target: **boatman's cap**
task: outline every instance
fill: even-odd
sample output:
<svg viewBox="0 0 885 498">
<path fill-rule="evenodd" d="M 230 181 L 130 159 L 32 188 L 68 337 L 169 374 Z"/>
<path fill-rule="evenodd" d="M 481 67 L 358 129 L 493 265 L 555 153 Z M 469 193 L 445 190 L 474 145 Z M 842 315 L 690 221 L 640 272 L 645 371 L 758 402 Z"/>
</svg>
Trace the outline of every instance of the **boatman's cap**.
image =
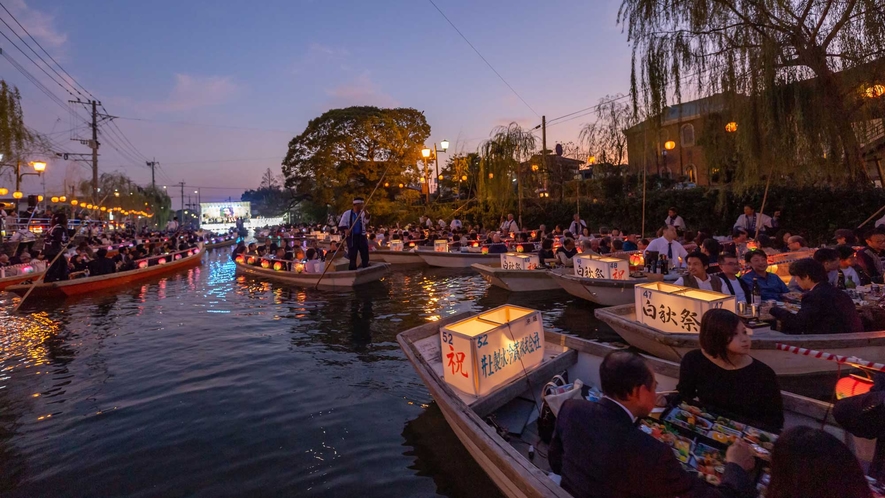
<svg viewBox="0 0 885 498">
<path fill-rule="evenodd" d="M 355 205 L 360 204 L 364 204 L 365 200 L 361 197 L 355 197 L 353 201 L 354 206 Z"/>
</svg>

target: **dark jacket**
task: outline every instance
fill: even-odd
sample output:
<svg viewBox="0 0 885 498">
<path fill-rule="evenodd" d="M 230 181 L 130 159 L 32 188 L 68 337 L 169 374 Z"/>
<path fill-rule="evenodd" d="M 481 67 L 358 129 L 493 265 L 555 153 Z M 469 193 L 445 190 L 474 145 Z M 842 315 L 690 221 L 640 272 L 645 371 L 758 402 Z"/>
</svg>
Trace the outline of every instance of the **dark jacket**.
<svg viewBox="0 0 885 498">
<path fill-rule="evenodd" d="M 752 300 L 751 290 L 749 286 L 745 281 L 740 278 L 736 279 L 744 293 L 744 294 L 748 303 Z M 734 284 L 730 281 L 723 275 L 720 278 L 728 294 L 732 295 L 736 295 L 735 291 L 733 288 Z"/>
<path fill-rule="evenodd" d="M 674 497 L 688 498 L 699 497 L 753 497 L 755 489 L 746 472 L 735 464 L 727 464 L 722 484 L 714 488 L 683 469 L 670 447 L 646 434 L 635 427 L 626 411 L 610 400 L 604 398 L 598 402 L 582 400 L 569 400 L 564 403 L 557 418 L 555 432 L 548 451 L 548 460 L 552 470 L 562 476 L 561 486 L 576 498 L 592 497 L 609 498 Z"/>
<path fill-rule="evenodd" d="M 723 284 L 722 280 L 716 275 L 708 274 L 708 276 L 711 280 L 711 287 L 714 292 L 721 293 Z M 697 280 L 694 276 L 690 274 L 686 274 L 683 278 L 683 285 L 690 288 L 699 289 L 699 286 Z"/>
<path fill-rule="evenodd" d="M 856 436 L 869 439 L 877 439 L 874 455 L 869 470 L 869 475 L 880 480 L 885 478 L 885 373 L 880 373 L 875 376 L 875 383 L 871 391 L 865 394 L 852 396 L 839 400 L 833 405 L 833 415 L 836 421 L 849 432 Z"/>
<path fill-rule="evenodd" d="M 109 258 L 98 258 L 86 264 L 90 276 L 95 276 L 111 274 L 116 272 L 116 266 L 113 260 Z"/>
<path fill-rule="evenodd" d="M 863 269 L 873 282 L 881 284 L 883 283 L 883 276 L 879 269 L 881 264 L 877 265 L 874 258 L 879 258 L 879 254 L 870 247 L 865 247 L 865 248 L 856 252 L 856 257 L 857 265 Z"/>
<path fill-rule="evenodd" d="M 783 323 L 783 332 L 789 334 L 828 334 L 858 332 L 863 332 L 863 326 L 859 315 L 851 298 L 844 292 L 837 289 L 827 282 L 821 282 L 803 295 L 799 312 L 795 315 L 784 309 L 776 307 L 771 310 L 772 315 Z"/>
</svg>

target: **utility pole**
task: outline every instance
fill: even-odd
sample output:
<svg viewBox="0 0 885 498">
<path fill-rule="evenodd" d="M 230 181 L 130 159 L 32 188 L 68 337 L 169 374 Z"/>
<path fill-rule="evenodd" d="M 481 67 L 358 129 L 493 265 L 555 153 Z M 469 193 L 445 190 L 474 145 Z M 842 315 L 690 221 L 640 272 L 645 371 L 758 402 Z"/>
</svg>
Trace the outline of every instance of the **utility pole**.
<svg viewBox="0 0 885 498">
<path fill-rule="evenodd" d="M 435 162 L 435 170 L 436 176 L 435 180 L 437 185 L 436 194 L 438 200 L 440 196 L 440 190 L 439 169 L 438 154 L 439 152 L 436 147 L 436 143 L 434 142 L 433 147 Z M 428 183 L 428 192 L 429 190 L 429 181 Z"/>
<path fill-rule="evenodd" d="M 179 221 L 183 223 L 184 205 L 184 192 L 185 182 L 181 181 L 183 182 L 179 182 L 179 183 L 181 190 L 181 212 L 182 220 Z"/>
<path fill-rule="evenodd" d="M 93 201 L 96 205 L 98 202 L 98 150 L 99 144 L 97 138 L 97 133 L 98 129 L 97 122 L 97 102 L 94 100 L 91 101 L 92 111 L 92 121 L 91 125 L 92 131 L 92 143 L 90 144 L 92 149 L 92 169 L 93 177 L 92 181 L 93 193 Z"/>
<path fill-rule="evenodd" d="M 152 161 L 148 161 L 147 160 L 146 165 L 151 168 L 152 182 L 151 181 L 152 188 L 156 189 L 155 180 L 155 167 L 160 164 L 154 158 Z"/>
</svg>

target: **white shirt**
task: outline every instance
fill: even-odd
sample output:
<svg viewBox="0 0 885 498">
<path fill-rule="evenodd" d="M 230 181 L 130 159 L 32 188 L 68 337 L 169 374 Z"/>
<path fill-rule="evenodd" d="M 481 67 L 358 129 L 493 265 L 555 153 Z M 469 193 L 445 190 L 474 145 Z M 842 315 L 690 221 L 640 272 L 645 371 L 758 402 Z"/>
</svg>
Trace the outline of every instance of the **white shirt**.
<svg viewBox="0 0 885 498">
<path fill-rule="evenodd" d="M 357 216 L 355 217 L 352 216 L 353 211 L 352 209 L 346 211 L 341 217 L 338 226 L 340 228 L 350 228 L 351 217 L 355 218 L 354 219 L 354 224 L 358 219 L 361 223 L 361 229 L 362 235 L 366 235 L 367 231 L 367 215 L 365 210 L 361 210 Z"/>
<path fill-rule="evenodd" d="M 633 413 L 629 411 L 626 407 L 616 400 L 612 398 L 607 396 L 602 396 L 606 399 L 607 399 L 611 401 L 623 409 L 628 415 L 631 419 L 632 422 L 635 423 L 637 419 L 637 417 L 633 415 Z"/>
<path fill-rule="evenodd" d="M 516 220 L 505 220 L 501 225 L 501 231 L 505 233 L 505 234 L 509 234 L 510 232 L 514 232 L 514 233 L 519 231 L 519 227 Z"/>
<path fill-rule="evenodd" d="M 747 297 L 744 292 L 742 288 L 738 279 L 728 279 L 723 275 L 725 274 L 720 274 L 720 277 L 723 281 L 727 279 L 731 283 L 734 293 L 737 302 L 748 302 Z M 727 285 L 722 285 L 722 294 L 730 294 L 730 292 Z"/>
<path fill-rule="evenodd" d="M 573 236 L 578 237 L 583 234 L 583 229 L 588 227 L 587 226 L 583 219 L 578 221 L 572 221 L 569 227 L 569 232 L 571 232 Z"/>
<path fill-rule="evenodd" d="M 670 258 L 670 264 L 674 266 L 685 267 L 685 260 L 688 253 L 680 243 L 674 240 L 671 245 L 664 236 L 651 241 L 645 251 L 644 255 L 649 251 L 655 251 L 663 255 L 668 255 L 668 247 L 672 247 L 672 258 Z"/>
<path fill-rule="evenodd" d="M 427 217 L 425 224 L 426 227 L 428 228 L 432 228 L 433 224 L 432 219 L 428 218 Z"/>
<path fill-rule="evenodd" d="M 681 228 L 684 230 L 686 226 L 682 217 L 677 214 L 675 220 L 671 220 L 669 216 L 665 219 L 664 224 L 668 226 L 672 226 Z"/>
<path fill-rule="evenodd" d="M 460 220 L 456 219 L 453 219 L 450 224 L 450 228 L 453 230 L 462 228 L 462 224 Z"/>
<path fill-rule="evenodd" d="M 843 268 L 842 272 L 845 277 L 846 283 L 847 283 L 850 277 L 853 282 L 857 285 L 861 285 L 860 282 L 860 278 L 858 274 L 855 269 L 851 267 Z"/>
<path fill-rule="evenodd" d="M 712 278 L 707 274 L 707 280 L 703 281 L 695 277 L 699 289 L 712 291 Z M 673 284 L 679 286 L 684 286 L 684 279 L 685 278 L 681 277 Z"/>
<path fill-rule="evenodd" d="M 757 213 L 748 218 L 745 214 L 740 215 L 734 226 L 736 228 L 743 228 L 749 231 L 755 231 L 758 226 L 771 228 L 771 219 L 768 215 Z M 752 222 L 755 215 L 755 224 Z"/>
</svg>

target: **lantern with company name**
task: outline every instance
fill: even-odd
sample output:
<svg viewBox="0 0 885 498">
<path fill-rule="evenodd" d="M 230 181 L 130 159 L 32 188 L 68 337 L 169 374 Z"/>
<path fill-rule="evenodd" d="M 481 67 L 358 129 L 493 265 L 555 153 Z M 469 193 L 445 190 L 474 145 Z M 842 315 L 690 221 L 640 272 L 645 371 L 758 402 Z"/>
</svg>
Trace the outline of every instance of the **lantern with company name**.
<svg viewBox="0 0 885 498">
<path fill-rule="evenodd" d="M 517 376 L 522 375 L 542 362 L 544 354 L 544 334 L 540 312 L 515 306 L 505 305 L 473 317 L 440 328 L 441 354 L 444 378 L 448 384 L 466 393 L 479 396 L 484 395 Z"/>
<path fill-rule="evenodd" d="M 592 255 L 588 254 L 573 257 L 574 269 L 575 276 L 582 278 L 619 280 L 626 280 L 629 276 L 629 262 L 626 260 L 615 258 Z"/>
<path fill-rule="evenodd" d="M 448 241 L 444 239 L 440 239 L 442 240 L 435 240 L 434 243 L 434 251 L 437 252 L 448 252 Z"/>
<path fill-rule="evenodd" d="M 536 254 L 527 255 L 529 254 L 503 253 L 505 254 L 501 254 L 501 268 L 507 270 L 535 270 L 539 265 L 539 260 Z"/>
<path fill-rule="evenodd" d="M 390 245 L 390 250 L 393 251 L 399 252 L 403 251 L 404 245 L 403 241 L 401 240 L 391 240 Z"/>
<path fill-rule="evenodd" d="M 705 312 L 711 309 L 724 309 L 735 312 L 735 297 L 710 291 L 695 289 L 659 282 L 645 283 L 634 286 L 636 320 L 661 332 L 675 333 L 698 334 L 701 320 Z"/>
</svg>

